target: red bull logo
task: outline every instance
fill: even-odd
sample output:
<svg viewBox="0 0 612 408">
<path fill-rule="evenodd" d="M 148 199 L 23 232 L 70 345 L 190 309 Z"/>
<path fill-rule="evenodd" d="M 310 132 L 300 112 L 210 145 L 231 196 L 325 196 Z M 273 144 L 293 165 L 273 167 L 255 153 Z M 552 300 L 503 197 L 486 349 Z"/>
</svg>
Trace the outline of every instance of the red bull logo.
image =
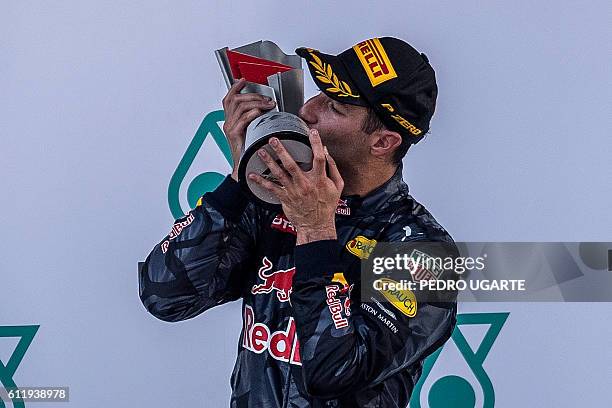
<svg viewBox="0 0 612 408">
<path fill-rule="evenodd" d="M 342 310 L 348 318 L 351 314 L 351 295 L 354 285 L 348 283 L 342 272 L 336 272 L 333 276 L 331 281 L 340 285 L 335 289 L 333 289 L 332 285 L 326 287 L 327 303 L 336 328 L 340 328 L 348 326 L 348 320 L 344 319 L 341 314 Z M 340 304 L 340 300 L 336 301 L 335 297 L 336 293 L 345 297 L 341 303 L 343 307 L 338 307 Z"/>
<path fill-rule="evenodd" d="M 191 224 L 195 220 L 194 214 L 190 212 L 183 222 L 176 222 L 173 226 L 169 234 L 167 239 L 162 243 L 161 247 L 162 253 L 166 253 L 169 246 L 171 240 L 179 236 L 183 230 L 185 228 Z"/>
<path fill-rule="evenodd" d="M 246 349 L 259 354 L 263 353 L 267 351 L 271 357 L 277 360 L 297 365 L 301 365 L 300 349 L 298 339 L 296 333 L 296 326 L 293 317 L 290 317 L 286 330 L 272 332 L 268 326 L 262 323 L 254 323 L 254 311 L 250 306 L 246 305 L 244 310 L 243 323 L 243 335 L 242 346 Z"/>
<path fill-rule="evenodd" d="M 261 284 L 254 285 L 251 290 L 251 294 L 270 293 L 275 290 L 277 297 L 280 302 L 288 302 L 292 289 L 292 282 L 295 271 L 295 267 L 285 270 L 279 270 L 270 272 L 273 266 L 266 256 L 263 259 L 263 266 L 259 269 L 258 274 L 259 278 L 264 282 Z"/>
<path fill-rule="evenodd" d="M 333 321 L 336 329 L 347 327 L 349 324 L 348 320 L 342 316 L 342 312 L 344 311 L 344 307 L 346 307 L 346 302 L 344 302 L 336 295 L 342 290 L 336 285 L 327 285 L 326 288 L 326 302 Z"/>
<path fill-rule="evenodd" d="M 350 215 L 351 211 L 349 206 L 348 205 L 348 201 L 345 199 L 339 199 L 338 204 L 336 210 L 336 214 L 343 215 Z"/>
</svg>

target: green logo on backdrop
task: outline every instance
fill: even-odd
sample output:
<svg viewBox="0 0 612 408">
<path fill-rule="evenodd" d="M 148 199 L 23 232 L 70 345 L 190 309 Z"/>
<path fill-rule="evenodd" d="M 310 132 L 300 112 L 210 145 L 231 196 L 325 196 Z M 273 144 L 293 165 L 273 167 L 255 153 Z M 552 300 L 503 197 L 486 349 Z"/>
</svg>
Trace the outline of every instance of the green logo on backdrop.
<svg viewBox="0 0 612 408">
<path fill-rule="evenodd" d="M 21 338 L 6 364 L 0 360 L 0 382 L 3 388 L 18 388 L 15 383 L 13 377 L 27 350 L 32 342 L 35 335 L 40 325 L 30 325 L 28 326 L 0 326 L 0 338 L 7 337 L 16 337 Z M 24 408 L 25 404 L 21 398 L 15 398 L 11 400 L 14 408 Z M 0 397 L 0 408 L 5 408 L 6 406 Z"/>
<path fill-rule="evenodd" d="M 503 313 L 485 313 L 461 314 L 457 316 L 457 325 L 451 337 L 482 389 L 483 399 L 482 408 L 493 408 L 495 403 L 495 394 L 491 380 L 483 368 L 483 364 L 510 313 Z M 447 375 L 436 380 L 432 385 L 427 394 L 428 408 L 476 408 L 476 394 L 473 385 L 465 378 L 455 375 Z M 427 358 L 424 363 L 422 374 L 419 381 L 415 386 L 410 403 L 410 408 L 421 408 L 421 396 L 423 385 L 430 373 L 442 350 L 443 346 Z M 475 352 L 469 344 L 460 329 L 465 325 L 490 325 L 482 341 Z"/>
<path fill-rule="evenodd" d="M 180 202 L 179 190 L 184 181 L 188 171 L 201 149 L 205 140 L 210 136 L 216 145 L 220 150 L 231 168 L 233 165 L 230 148 L 225 136 L 219 124 L 224 121 L 224 110 L 213 111 L 206 115 L 173 174 L 168 189 L 168 201 L 171 213 L 175 219 L 182 217 L 191 209 L 195 207 L 199 198 L 205 193 L 213 190 L 221 183 L 224 178 L 223 174 L 212 171 L 205 172 L 198 175 L 190 181 L 187 190 L 187 201 L 190 208 L 182 208 Z"/>
</svg>

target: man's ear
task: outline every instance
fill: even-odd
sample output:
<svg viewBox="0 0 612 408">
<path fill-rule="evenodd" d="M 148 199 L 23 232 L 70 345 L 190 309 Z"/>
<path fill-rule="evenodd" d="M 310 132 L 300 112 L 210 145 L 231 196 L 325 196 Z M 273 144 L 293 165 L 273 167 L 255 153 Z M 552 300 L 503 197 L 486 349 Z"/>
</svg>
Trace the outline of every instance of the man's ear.
<svg viewBox="0 0 612 408">
<path fill-rule="evenodd" d="M 371 146 L 371 153 L 375 156 L 385 156 L 390 154 L 398 148 L 402 142 L 402 138 L 400 134 L 396 132 L 389 130 L 385 129 L 381 129 L 372 133 L 373 141 L 374 142 Z"/>
</svg>

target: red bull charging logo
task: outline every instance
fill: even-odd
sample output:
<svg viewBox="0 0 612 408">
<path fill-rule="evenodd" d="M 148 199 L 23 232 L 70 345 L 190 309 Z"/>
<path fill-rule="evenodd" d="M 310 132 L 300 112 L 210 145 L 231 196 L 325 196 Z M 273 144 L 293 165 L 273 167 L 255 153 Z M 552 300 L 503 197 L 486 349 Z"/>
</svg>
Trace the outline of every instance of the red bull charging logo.
<svg viewBox="0 0 612 408">
<path fill-rule="evenodd" d="M 295 267 L 285 270 L 279 270 L 270 272 L 273 266 L 266 256 L 263 259 L 263 266 L 259 269 L 258 274 L 263 283 L 254 285 L 251 290 L 251 294 L 270 293 L 275 290 L 277 297 L 280 302 L 288 302 L 292 289 L 292 282 L 295 271 Z"/>
</svg>

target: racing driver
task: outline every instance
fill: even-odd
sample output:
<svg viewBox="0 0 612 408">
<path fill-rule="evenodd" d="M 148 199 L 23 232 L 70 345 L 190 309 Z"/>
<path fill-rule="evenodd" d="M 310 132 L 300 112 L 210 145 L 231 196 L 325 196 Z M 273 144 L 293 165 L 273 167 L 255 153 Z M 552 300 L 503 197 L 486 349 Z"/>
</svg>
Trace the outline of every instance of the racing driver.
<svg viewBox="0 0 612 408">
<path fill-rule="evenodd" d="M 386 37 L 366 40 L 334 57 L 309 48 L 297 48 L 321 92 L 306 102 L 298 114 L 310 128 L 309 137 L 313 152 L 312 170 L 304 171 L 296 164 L 278 139 L 271 137 L 268 145 L 280 160 L 279 164 L 262 148 L 258 153 L 279 183 L 250 174 L 250 179 L 277 195 L 282 204 L 281 213 L 265 209 L 243 194 L 237 181 L 237 166 L 244 143 L 246 125 L 275 105 L 262 95 L 240 93 L 246 82 L 236 81 L 223 100 L 226 120 L 223 128 L 230 145 L 235 167 L 218 188 L 203 195 L 195 209 L 176 221 L 170 233 L 154 247 L 139 272 L 140 299 L 149 312 L 163 321 L 174 322 L 192 318 L 211 308 L 241 298 L 243 323 L 232 380 L 231 407 L 368 407 L 406 407 L 422 371 L 423 360 L 447 341 L 456 323 L 456 299 L 442 303 L 409 301 L 389 302 L 389 295 L 402 299 L 402 291 L 379 293 L 362 299 L 360 265 L 378 242 L 436 241 L 454 244 L 450 236 L 421 204 L 412 199 L 402 178 L 402 159 L 410 146 L 422 140 L 428 131 L 437 96 L 436 77 L 427 57 L 402 40 Z"/>
</svg>

